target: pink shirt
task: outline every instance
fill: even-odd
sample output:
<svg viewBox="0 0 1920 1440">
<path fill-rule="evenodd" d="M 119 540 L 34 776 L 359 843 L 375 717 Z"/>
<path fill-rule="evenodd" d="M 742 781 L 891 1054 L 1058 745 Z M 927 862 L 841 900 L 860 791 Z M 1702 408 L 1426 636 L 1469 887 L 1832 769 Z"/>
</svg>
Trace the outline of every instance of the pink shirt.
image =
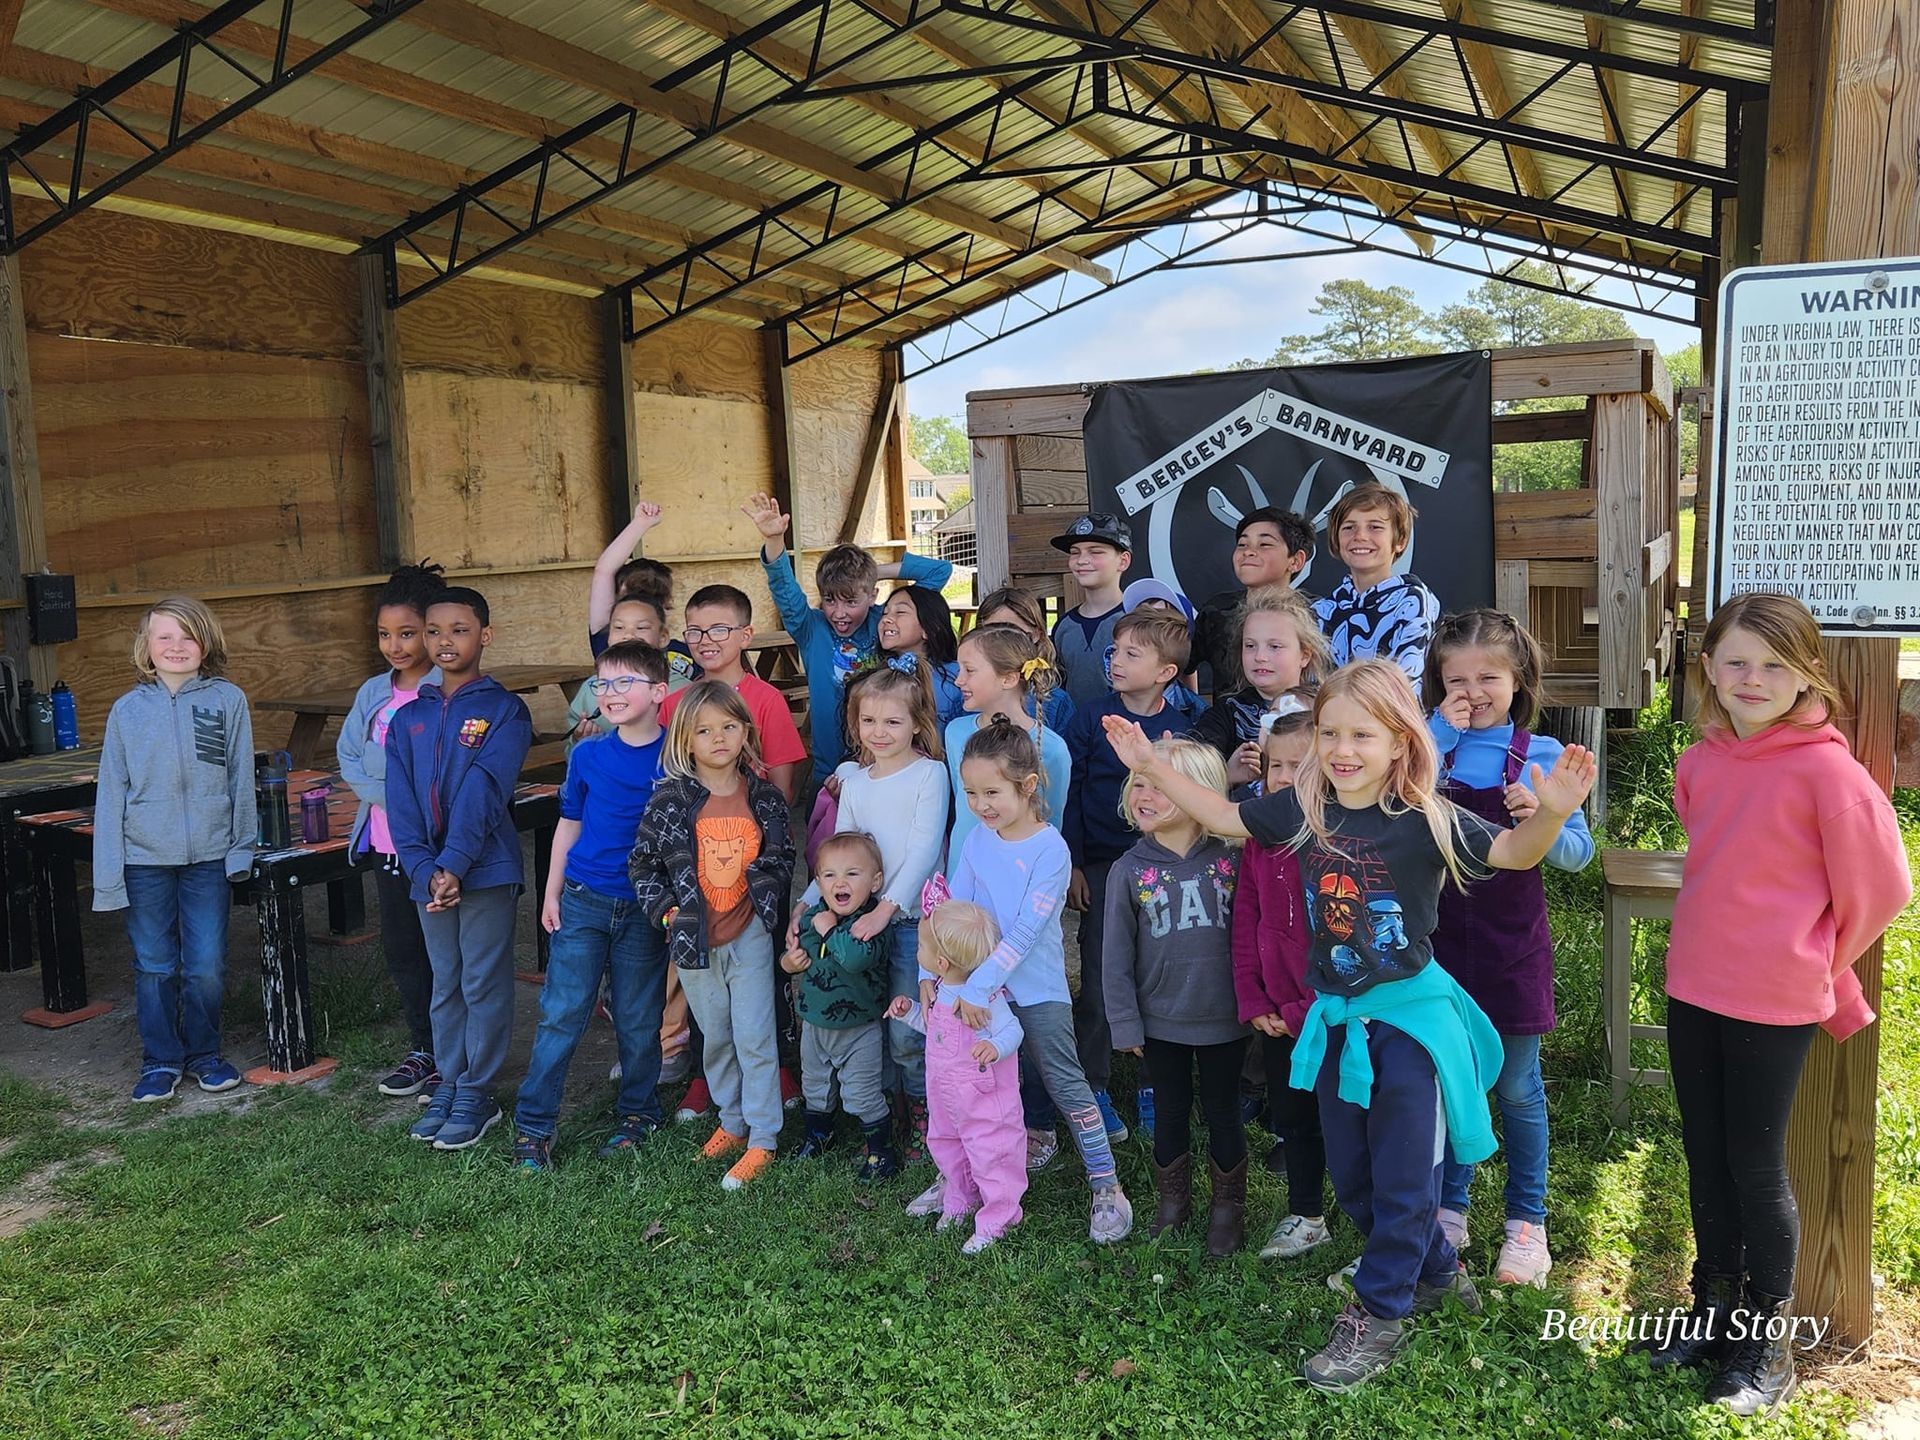
<svg viewBox="0 0 1920 1440">
<path fill-rule="evenodd" d="M 376 712 L 371 729 L 371 739 L 374 744 L 383 746 L 390 725 L 398 709 L 417 698 L 420 692 L 417 687 L 411 690 L 395 688 L 389 700 Z M 373 805 L 368 810 L 367 847 L 380 853 L 391 855 L 395 851 L 383 806 Z"/>
</svg>

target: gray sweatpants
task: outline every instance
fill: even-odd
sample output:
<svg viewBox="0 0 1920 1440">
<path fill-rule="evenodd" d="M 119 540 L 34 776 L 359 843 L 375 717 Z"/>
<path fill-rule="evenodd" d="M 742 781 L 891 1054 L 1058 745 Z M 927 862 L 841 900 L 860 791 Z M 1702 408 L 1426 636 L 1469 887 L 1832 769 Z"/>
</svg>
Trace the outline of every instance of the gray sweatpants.
<svg viewBox="0 0 1920 1440">
<path fill-rule="evenodd" d="M 431 1020 L 435 1057 L 444 1082 L 456 1085 L 456 1103 L 474 1093 L 490 1092 L 504 1064 L 509 1048 L 513 1015 L 514 934 L 519 886 L 505 885 L 463 891 L 457 906 L 433 914 L 420 905 L 421 927 L 433 970 Z"/>
<path fill-rule="evenodd" d="M 802 1087 L 806 1108 L 811 1112 L 831 1114 L 837 1096 L 841 1105 L 864 1124 L 874 1124 L 889 1117 L 890 1109 L 882 1084 L 883 1023 L 879 1020 L 845 1029 L 826 1028 L 803 1021 L 801 1028 Z"/>
<path fill-rule="evenodd" d="M 772 939 L 766 927 L 756 916 L 733 941 L 710 950 L 706 968 L 679 968 L 678 977 L 704 1038 L 704 1072 L 724 1130 L 746 1136 L 751 1147 L 776 1150 L 782 1121 L 776 1030 Z"/>
</svg>

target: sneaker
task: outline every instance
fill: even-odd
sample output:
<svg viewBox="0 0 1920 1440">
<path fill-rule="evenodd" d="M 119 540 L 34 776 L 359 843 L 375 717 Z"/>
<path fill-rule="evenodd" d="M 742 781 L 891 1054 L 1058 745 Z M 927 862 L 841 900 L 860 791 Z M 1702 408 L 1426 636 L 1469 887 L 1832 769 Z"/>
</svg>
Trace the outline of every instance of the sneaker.
<svg viewBox="0 0 1920 1440">
<path fill-rule="evenodd" d="M 478 1144 L 493 1126 L 504 1117 L 500 1106 L 490 1097 L 478 1097 L 455 1105 L 449 1117 L 432 1138 L 433 1148 L 438 1151 L 461 1151 Z"/>
<path fill-rule="evenodd" d="M 168 1069 L 151 1068 L 144 1070 L 131 1095 L 131 1100 L 136 1103 L 144 1103 L 167 1100 L 174 1097 L 180 1078 L 177 1073 Z"/>
<path fill-rule="evenodd" d="M 1440 1311 L 1447 1296 L 1453 1295 L 1471 1315 L 1482 1313 L 1484 1305 L 1470 1277 L 1463 1267 L 1455 1272 L 1445 1284 L 1436 1285 L 1421 1281 L 1416 1283 L 1412 1307 L 1412 1315 L 1425 1315 Z"/>
<path fill-rule="evenodd" d="M 929 1118 L 927 1101 L 923 1098 L 908 1097 L 906 1104 L 905 1140 L 902 1149 L 902 1159 L 906 1165 L 918 1165 L 928 1159 L 926 1136 Z"/>
<path fill-rule="evenodd" d="M 619 1127 L 596 1149 L 596 1158 L 603 1160 L 634 1153 L 660 1128 L 660 1121 L 651 1115 L 629 1115 L 621 1117 Z"/>
<path fill-rule="evenodd" d="M 515 1169 L 533 1172 L 550 1172 L 555 1168 L 551 1157 L 552 1143 L 550 1138 L 532 1136 L 522 1133 L 516 1135 L 513 1146 L 512 1163 Z"/>
<path fill-rule="evenodd" d="M 409 1138 L 424 1142 L 430 1142 L 436 1138 L 442 1126 L 446 1124 L 451 1114 L 455 1097 L 455 1087 L 450 1083 L 443 1082 L 431 1092 L 426 1109 L 408 1132 Z"/>
<path fill-rule="evenodd" d="M 1495 1278 L 1498 1283 L 1528 1285 L 1544 1289 L 1552 1263 L 1544 1224 L 1509 1219 L 1505 1226 L 1505 1238 L 1496 1263 Z"/>
<path fill-rule="evenodd" d="M 720 1159 L 736 1150 L 746 1146 L 746 1136 L 732 1134 L 721 1127 L 716 1129 L 702 1147 L 701 1153 L 703 1158 L 710 1160 Z"/>
<path fill-rule="evenodd" d="M 994 1245 L 999 1237 L 976 1230 L 962 1245 L 961 1254 L 968 1256 L 978 1255 Z"/>
<path fill-rule="evenodd" d="M 1050 1167 L 1057 1160 L 1060 1150 L 1057 1135 L 1052 1130 L 1038 1131 L 1028 1129 L 1027 1134 L 1027 1157 L 1026 1164 L 1029 1174 L 1037 1173 Z"/>
<path fill-rule="evenodd" d="M 1141 1087 L 1136 1094 L 1136 1121 L 1139 1131 L 1150 1141 L 1154 1138 L 1156 1111 L 1154 1091 L 1152 1087 Z"/>
<path fill-rule="evenodd" d="M 803 1091 L 799 1080 L 790 1068 L 781 1065 L 779 1072 L 779 1080 L 782 1108 L 790 1111 L 800 1108 L 803 1103 Z"/>
<path fill-rule="evenodd" d="M 1439 1207 L 1437 1217 L 1440 1228 L 1456 1252 L 1464 1251 L 1470 1242 L 1467 1218 L 1465 1213 L 1445 1207 Z"/>
<path fill-rule="evenodd" d="M 1324 1348 L 1305 1362 L 1301 1372 L 1308 1383 L 1318 1390 L 1335 1393 L 1347 1391 L 1365 1383 L 1389 1366 L 1406 1343 L 1402 1321 L 1376 1318 L 1355 1302 L 1346 1306 L 1335 1320 L 1331 1337 Z"/>
<path fill-rule="evenodd" d="M 1095 1090 L 1092 1095 L 1099 1110 L 1109 1144 L 1118 1144 L 1127 1140 L 1130 1133 L 1125 1123 L 1113 1105 L 1109 1093 L 1105 1090 Z"/>
<path fill-rule="evenodd" d="M 1261 1259 L 1288 1259 L 1295 1258 L 1329 1241 L 1330 1233 L 1324 1217 L 1309 1217 L 1290 1213 L 1278 1223 L 1259 1253 Z"/>
<path fill-rule="evenodd" d="M 1353 1280 L 1360 1262 L 1357 1258 L 1327 1277 L 1326 1284 L 1334 1293 L 1350 1296 L 1354 1293 Z"/>
<path fill-rule="evenodd" d="M 1116 1182 L 1093 1191 L 1090 1213 L 1089 1239 L 1098 1244 L 1115 1243 L 1125 1238 L 1132 1231 L 1133 1213 L 1130 1201 Z"/>
<path fill-rule="evenodd" d="M 674 1114 L 675 1123 L 687 1123 L 698 1119 L 712 1111 L 714 1107 L 709 1088 L 704 1077 L 696 1077 L 689 1085 Z"/>
<path fill-rule="evenodd" d="M 196 1081 L 202 1091 L 210 1093 L 221 1093 L 238 1087 L 242 1082 L 242 1077 L 236 1068 L 224 1058 L 216 1057 L 211 1060 L 187 1067 L 186 1076 Z"/>
<path fill-rule="evenodd" d="M 760 1176 L 771 1167 L 775 1159 L 775 1151 L 758 1147 L 748 1148 L 727 1172 L 721 1182 L 722 1188 L 730 1191 L 739 1190 Z"/>
<path fill-rule="evenodd" d="M 913 1219 L 941 1214 L 943 1209 L 946 1183 L 944 1176 L 937 1176 L 932 1184 L 911 1200 L 905 1207 L 905 1214 Z"/>
<path fill-rule="evenodd" d="M 663 1058 L 657 1084 L 663 1087 L 685 1083 L 691 1071 L 692 1057 L 690 1047 L 684 1046 L 672 1055 Z"/>
<path fill-rule="evenodd" d="M 431 1088 L 439 1083 L 439 1074 L 432 1055 L 426 1052 L 416 1050 L 410 1052 L 378 1086 L 379 1093 L 391 1097 L 404 1097 L 418 1094 L 424 1088 Z"/>
</svg>

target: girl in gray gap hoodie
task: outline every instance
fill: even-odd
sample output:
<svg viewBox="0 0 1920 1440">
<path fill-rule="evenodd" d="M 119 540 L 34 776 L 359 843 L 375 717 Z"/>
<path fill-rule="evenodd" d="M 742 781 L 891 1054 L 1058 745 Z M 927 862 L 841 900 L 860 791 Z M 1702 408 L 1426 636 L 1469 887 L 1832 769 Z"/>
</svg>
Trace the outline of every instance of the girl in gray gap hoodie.
<svg viewBox="0 0 1920 1440">
<path fill-rule="evenodd" d="M 170 1098 L 183 1074 L 210 1092 L 237 1087 L 241 1076 L 221 1055 L 220 1031 L 231 880 L 250 872 L 257 827 L 250 714 L 244 693 L 220 676 L 227 658 L 223 634 L 211 610 L 196 600 L 177 596 L 157 603 L 141 620 L 131 657 L 142 681 L 115 702 L 108 719 L 97 780 L 93 860 L 94 910 L 125 909 L 134 956 L 137 1021 L 143 1047 L 142 1076 L 131 1097 L 138 1102 Z"/>
<path fill-rule="evenodd" d="M 1249 1030 L 1238 1019 L 1231 948 L 1231 909 L 1241 859 L 1239 846 L 1209 834 L 1136 771 L 1123 787 L 1121 811 L 1143 837 L 1109 871 L 1102 956 L 1105 1001 L 1114 1048 L 1141 1055 L 1158 1100 L 1153 1159 L 1159 1200 L 1151 1235 L 1184 1225 L 1191 1215 L 1191 1114 L 1196 1089 L 1208 1130 L 1213 1185 L 1208 1251 L 1220 1257 L 1239 1249 L 1243 1237 L 1247 1148 L 1239 1110 L 1239 1081 Z M 1177 771 L 1226 795 L 1227 775 L 1217 750 L 1198 741 L 1168 737 L 1154 746 Z"/>
</svg>

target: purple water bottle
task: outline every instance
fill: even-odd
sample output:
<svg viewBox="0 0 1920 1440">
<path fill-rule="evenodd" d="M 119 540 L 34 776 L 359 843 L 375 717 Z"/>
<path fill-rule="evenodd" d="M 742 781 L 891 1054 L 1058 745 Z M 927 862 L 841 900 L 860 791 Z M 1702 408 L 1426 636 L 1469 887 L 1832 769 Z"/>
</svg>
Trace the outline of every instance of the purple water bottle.
<svg viewBox="0 0 1920 1440">
<path fill-rule="evenodd" d="M 303 842 L 312 844 L 326 841 L 329 837 L 329 822 L 327 804 L 330 791 L 326 788 L 318 788 L 304 792 L 301 802 L 301 825 Z"/>
</svg>

